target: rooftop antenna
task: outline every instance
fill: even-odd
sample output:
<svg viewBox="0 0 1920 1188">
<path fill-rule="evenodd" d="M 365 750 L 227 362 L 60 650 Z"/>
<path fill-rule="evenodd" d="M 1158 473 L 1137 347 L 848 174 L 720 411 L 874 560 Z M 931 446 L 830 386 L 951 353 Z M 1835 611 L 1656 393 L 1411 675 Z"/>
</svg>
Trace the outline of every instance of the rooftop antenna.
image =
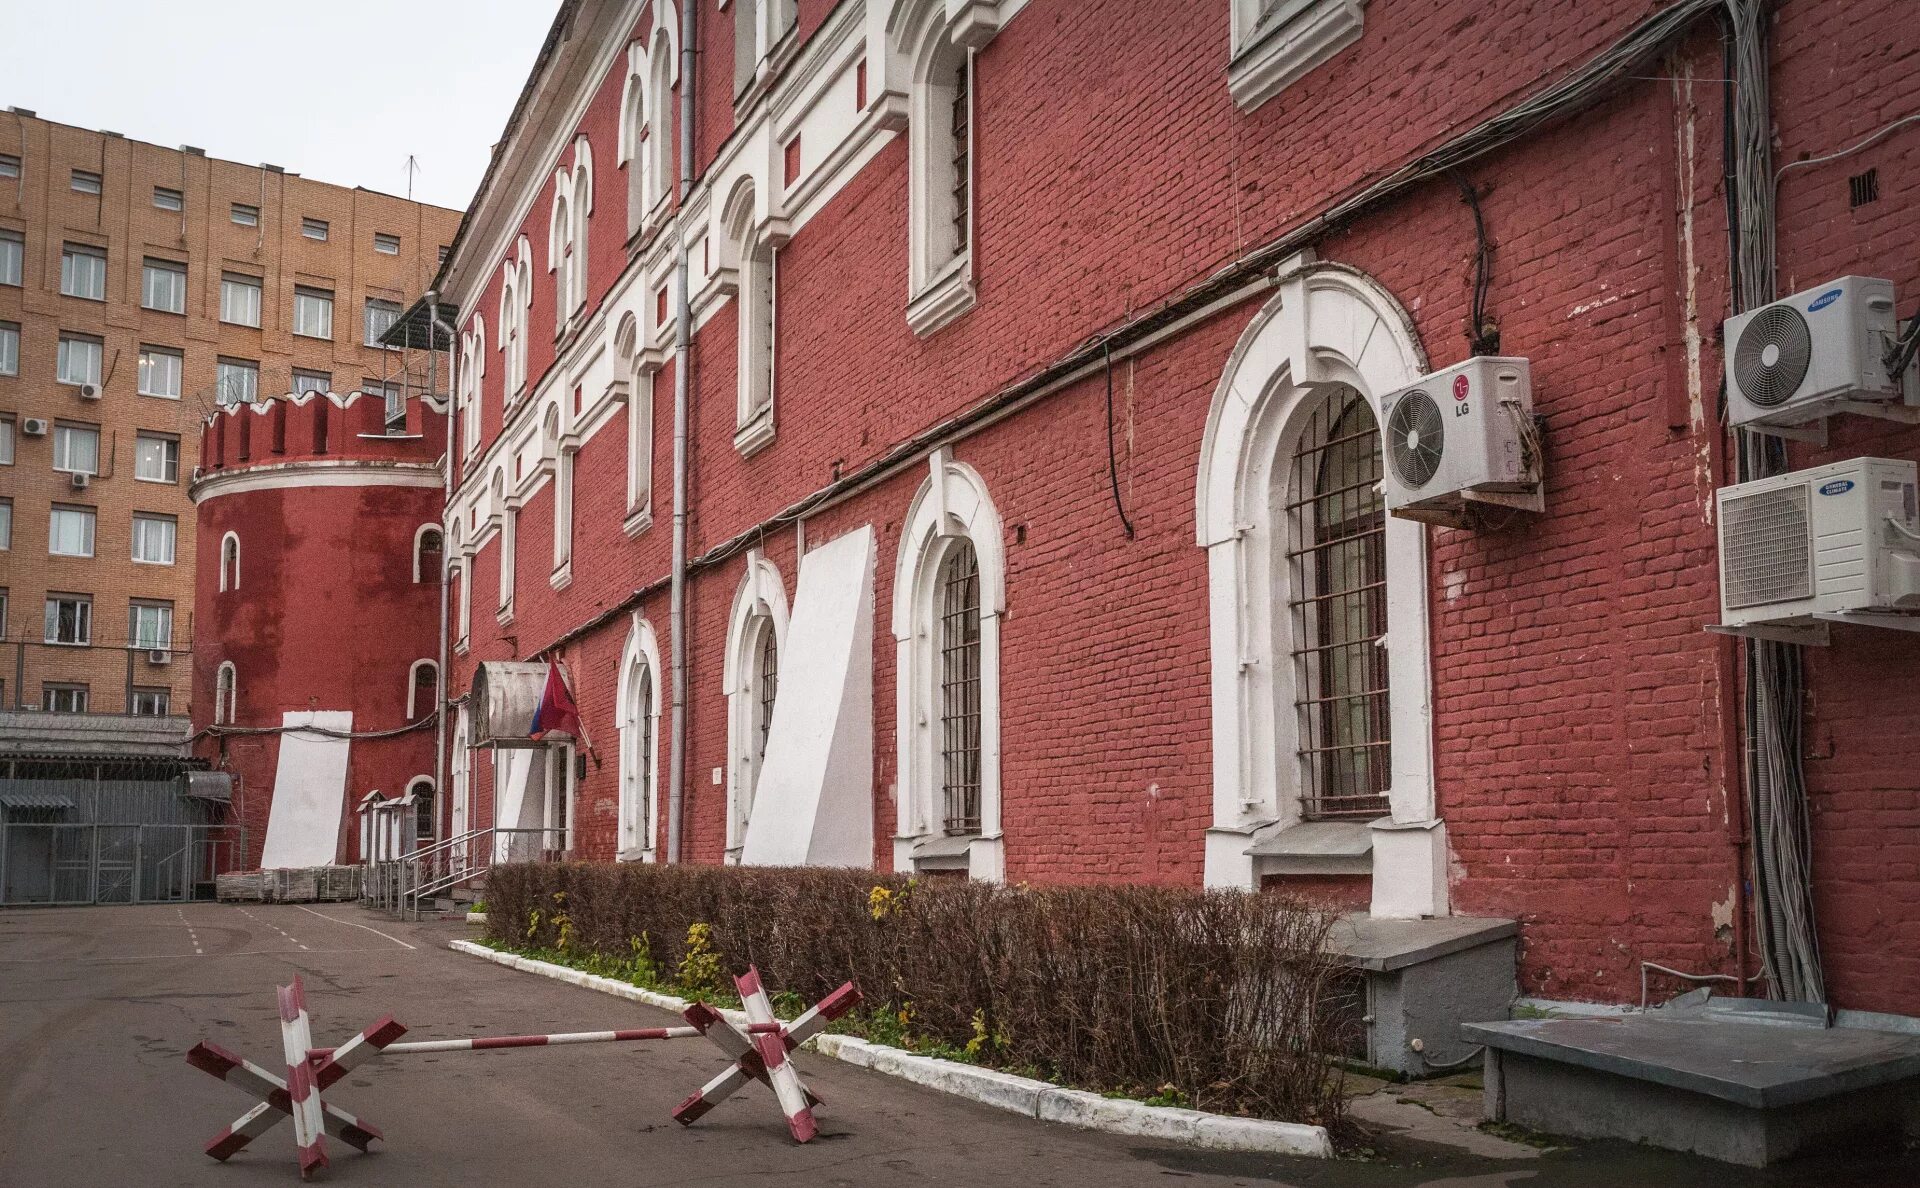
<svg viewBox="0 0 1920 1188">
<path fill-rule="evenodd" d="M 410 153 L 405 164 L 408 178 L 407 189 L 407 197 L 410 202 L 413 197 L 413 186 L 414 178 L 420 171 L 420 167 L 415 156 Z"/>
</svg>

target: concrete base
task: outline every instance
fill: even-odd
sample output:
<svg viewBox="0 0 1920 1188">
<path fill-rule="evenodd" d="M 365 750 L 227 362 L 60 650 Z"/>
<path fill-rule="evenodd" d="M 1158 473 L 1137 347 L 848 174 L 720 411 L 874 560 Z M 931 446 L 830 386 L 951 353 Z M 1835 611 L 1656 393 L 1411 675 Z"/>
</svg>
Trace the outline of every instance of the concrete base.
<svg viewBox="0 0 1920 1188">
<path fill-rule="evenodd" d="M 1582 1138 L 1621 1138 L 1752 1167 L 1764 1167 L 1802 1153 L 1864 1142 L 1895 1142 L 1900 1138 L 1912 1095 L 1868 1088 L 1793 1106 L 1756 1109 L 1665 1086 L 1550 1061 L 1489 1049 L 1485 1073 L 1488 1117 L 1544 1132 Z"/>
<path fill-rule="evenodd" d="M 1357 914 L 1342 918 L 1329 938 L 1330 948 L 1366 978 L 1367 1064 L 1411 1076 L 1428 1076 L 1434 1063 L 1446 1064 L 1470 1056 L 1473 1046 L 1459 1037 L 1460 1025 L 1475 1020 L 1505 1017 L 1516 996 L 1515 921 L 1491 918 L 1451 917 L 1423 920 L 1388 920 Z"/>
<path fill-rule="evenodd" d="M 1487 1044 L 1486 1105 L 1489 1118 L 1570 1136 L 1624 1138 L 1758 1168 L 1823 1147 L 1877 1140 L 1897 1142 L 1920 1098 L 1920 1037 L 1844 1028 L 1662 1016 L 1658 1013 L 1617 1018 L 1522 1020 L 1468 1025 L 1461 1030 L 1470 1041 Z"/>
</svg>

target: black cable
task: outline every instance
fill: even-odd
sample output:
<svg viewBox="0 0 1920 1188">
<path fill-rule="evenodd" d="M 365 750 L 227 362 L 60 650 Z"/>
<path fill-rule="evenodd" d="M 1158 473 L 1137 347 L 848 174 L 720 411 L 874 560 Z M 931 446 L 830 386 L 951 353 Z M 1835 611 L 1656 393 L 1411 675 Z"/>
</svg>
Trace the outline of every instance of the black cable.
<svg viewBox="0 0 1920 1188">
<path fill-rule="evenodd" d="M 1117 462 L 1114 439 L 1114 421 L 1113 378 L 1110 345 L 1103 343 L 1103 353 L 1105 365 L 1106 428 L 1110 485 L 1115 508 L 1122 524 L 1126 537 L 1131 541 L 1135 536 L 1135 529 L 1127 514 L 1123 503 L 1117 475 Z"/>
<path fill-rule="evenodd" d="M 1902 383 L 1904 374 L 1920 348 L 1920 310 L 1916 310 L 1905 331 L 1889 348 L 1883 360 L 1889 375 L 1896 385 Z"/>
<path fill-rule="evenodd" d="M 1482 210 L 1474 187 L 1458 170 L 1448 169 L 1448 174 L 1460 188 L 1463 201 L 1472 211 L 1476 240 L 1470 320 L 1467 336 L 1471 354 L 1478 356 L 1498 355 L 1500 347 L 1500 336 L 1497 327 L 1490 322 L 1486 310 L 1487 297 L 1490 287 L 1491 247 Z"/>
</svg>

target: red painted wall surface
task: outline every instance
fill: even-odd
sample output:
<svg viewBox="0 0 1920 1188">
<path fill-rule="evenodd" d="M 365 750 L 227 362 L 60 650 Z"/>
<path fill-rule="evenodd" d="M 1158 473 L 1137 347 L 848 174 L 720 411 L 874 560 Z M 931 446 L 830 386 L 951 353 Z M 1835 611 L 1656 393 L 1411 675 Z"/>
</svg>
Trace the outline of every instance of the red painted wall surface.
<svg viewBox="0 0 1920 1188">
<path fill-rule="evenodd" d="M 413 549 L 419 526 L 438 523 L 443 502 L 439 485 L 398 486 L 374 473 L 371 485 L 323 486 L 315 482 L 353 472 L 352 461 L 431 463 L 439 456 L 445 426 L 440 415 L 411 413 L 424 436 L 359 436 L 381 433 L 379 399 L 356 399 L 344 409 L 328 403 L 328 453 L 312 450 L 322 398 L 260 414 L 239 409 L 213 416 L 202 438 L 215 447 L 203 455 L 207 474 L 245 472 L 296 484 L 256 490 L 196 490 L 198 524 L 197 597 L 203 600 L 193 628 L 196 690 L 190 716 L 196 732 L 212 724 L 218 669 L 229 660 L 236 670 L 236 727 L 273 729 L 293 710 L 352 710 L 354 732 L 392 730 L 429 716 L 434 694 L 426 690 L 408 718 L 409 675 L 413 661 L 438 657 L 439 591 L 436 571 L 413 580 Z M 357 805 L 371 791 L 398 798 L 413 778 L 435 774 L 431 726 L 389 738 L 351 741 L 339 859 L 356 862 L 359 852 Z M 264 842 L 279 751 L 278 734 L 201 737 L 195 750 L 236 778 L 236 809 L 247 829 L 243 869 L 256 865 Z M 239 587 L 220 590 L 220 546 L 230 530 L 241 542 Z M 278 456 L 261 447 L 262 429 L 286 417 L 288 449 Z M 254 444 L 251 463 L 240 459 L 236 426 L 246 424 Z"/>
<path fill-rule="evenodd" d="M 1711 494 L 1723 471 L 1718 328 L 1729 311 L 1718 29 L 1709 21 L 1605 102 L 1471 165 L 1494 247 L 1490 305 L 1507 353 L 1529 356 L 1549 448 L 1548 515 L 1475 534 L 1433 530 L 1429 574 L 1437 808 L 1450 827 L 1454 910 L 1521 918 L 1525 993 L 1622 1002 L 1638 995 L 1638 961 L 1730 973 L 1738 856 L 1728 797 L 1739 795 L 1738 755 L 1725 746 L 1739 691 L 1721 679 L 1727 644 L 1700 629 L 1718 616 Z M 906 327 L 907 146 L 896 139 L 780 252 L 777 439 L 749 460 L 734 451 L 735 313 L 723 307 L 694 341 L 691 553 L 698 554 L 1137 311 L 1151 306 L 1593 55 L 1657 6 L 1645 3 L 1369 4 L 1362 40 L 1254 112 L 1239 112 L 1226 90 L 1227 5 L 1034 0 L 976 59 L 976 308 L 924 341 Z M 1207 408 L 1233 345 L 1260 305 L 1251 300 L 1114 369 L 1118 483 L 1136 536 L 1123 535 L 1108 490 L 1105 376 L 1089 378 L 954 447 L 985 478 L 1005 526 L 1008 573 L 1000 667 L 1007 878 L 1198 883 L 1211 811 L 1206 556 L 1194 543 L 1195 482 Z M 1837 1004 L 1920 1014 L 1920 734 L 1916 636 L 1840 627 L 1831 649 L 1809 653 L 1808 737 L 1820 927 Z M 620 415 L 578 455 L 571 584 L 551 589 L 551 487 L 521 510 L 515 619 L 496 625 L 498 536 L 473 559 L 473 635 L 451 678 L 457 694 L 482 659 L 526 657 L 668 572 L 671 368 L 655 380 L 653 528 L 624 535 L 626 434 Z M 1847 26 L 1885 32 L 1870 48 L 1836 35 L 1828 5 L 1786 5 L 1775 18 L 1773 100 L 1780 163 L 1841 148 L 1920 105 L 1920 28 L 1885 1 L 1849 7 Z M 1780 292 L 1850 271 L 1892 277 L 1909 309 L 1920 292 L 1920 224 L 1905 216 L 1920 185 L 1920 131 L 1903 131 L 1852 161 L 1789 174 L 1780 189 Z M 1440 180 L 1323 234 L 1319 257 L 1363 269 L 1399 298 L 1436 368 L 1464 357 L 1474 226 L 1454 184 Z M 746 564 L 740 556 L 696 575 L 689 586 L 686 857 L 722 860 L 727 722 L 720 675 L 728 609 Z M 925 470 L 917 466 L 805 522 L 809 545 L 870 523 L 878 534 L 874 644 L 876 865 L 887 865 L 894 820 L 894 650 L 888 618 L 901 521 Z M 601 758 L 579 787 L 580 854 L 614 854 L 616 668 L 628 627 L 624 615 L 564 649 Z M 586 117 L 600 179 L 591 246 L 596 294 L 627 266 L 624 193 L 611 149 L 619 86 L 601 87 Z M 731 27 L 704 9 L 699 160 L 731 131 Z M 1856 422 L 1823 453 L 1795 446 L 1796 466 L 1858 455 L 1920 457 L 1920 433 Z M 533 382 L 552 359 L 551 275 L 535 267 Z M 762 542 L 792 594 L 798 541 L 789 527 Z M 1877 167 L 1881 201 L 1851 210 L 1846 176 Z M 487 362 L 485 426 L 498 432 L 502 359 Z M 548 201 L 540 197 L 525 230 L 543 266 Z M 474 301 L 493 343 L 498 267 Z M 668 646 L 665 590 L 638 607 Z M 491 797 L 485 754 L 475 757 L 475 795 Z"/>
</svg>

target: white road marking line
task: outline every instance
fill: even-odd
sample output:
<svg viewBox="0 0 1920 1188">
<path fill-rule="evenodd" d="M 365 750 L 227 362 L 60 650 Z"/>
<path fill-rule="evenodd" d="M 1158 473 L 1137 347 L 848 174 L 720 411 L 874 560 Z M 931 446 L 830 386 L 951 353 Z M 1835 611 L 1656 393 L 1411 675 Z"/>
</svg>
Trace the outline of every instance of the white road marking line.
<svg viewBox="0 0 1920 1188">
<path fill-rule="evenodd" d="M 292 905 L 310 914 L 333 923 L 341 924 L 362 929 L 376 934 L 399 945 L 408 950 L 416 950 L 415 946 L 372 927 L 362 924 L 333 917 L 313 910 L 302 905 Z"/>
<path fill-rule="evenodd" d="M 181 960 L 190 954 L 171 954 L 89 957 L 85 958 L 0 958 L 0 965 L 57 964 L 73 963 L 166 960 Z M 253 950 L 247 951 L 213 953 L 201 955 L 210 958 L 261 956 L 287 957 L 292 955 L 288 950 Z M 391 953 L 391 949 L 383 947 L 325 950 L 308 950 L 309 956 L 352 953 Z"/>
<path fill-rule="evenodd" d="M 189 932 L 189 939 L 193 946 L 195 955 L 200 956 L 204 955 L 202 948 L 197 939 L 197 933 L 194 927 L 187 919 L 182 908 L 176 908 L 177 913 Z"/>
</svg>

